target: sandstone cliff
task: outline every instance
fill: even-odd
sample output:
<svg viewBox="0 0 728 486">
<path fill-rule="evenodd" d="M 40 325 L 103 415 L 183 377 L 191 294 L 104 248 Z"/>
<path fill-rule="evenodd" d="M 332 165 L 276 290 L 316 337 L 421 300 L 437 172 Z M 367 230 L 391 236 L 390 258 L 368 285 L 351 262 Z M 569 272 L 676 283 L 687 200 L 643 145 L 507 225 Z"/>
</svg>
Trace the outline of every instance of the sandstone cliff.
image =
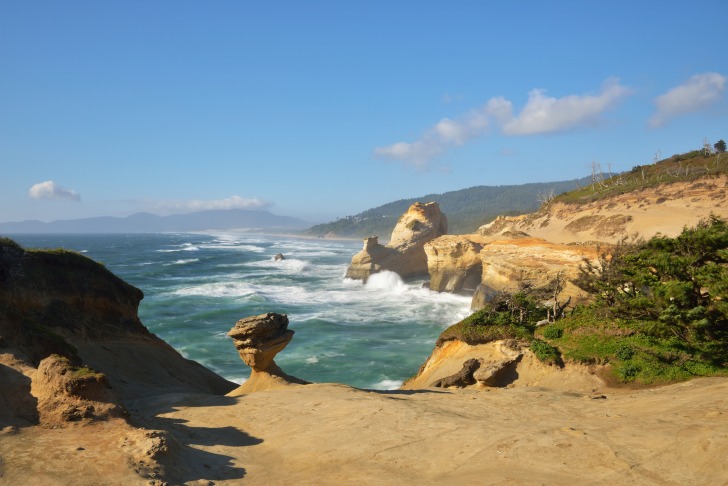
<svg viewBox="0 0 728 486">
<path fill-rule="evenodd" d="M 575 204 L 553 203 L 532 214 L 513 217 L 501 217 L 479 229 L 477 233 L 482 237 L 498 239 L 506 232 L 521 232 L 556 243 L 595 242 L 615 243 L 627 235 L 636 234 L 647 239 L 658 233 L 674 238 L 685 226 L 693 226 L 711 214 L 728 219 L 728 178 L 725 174 L 690 181 L 679 181 L 594 201 Z"/>
<path fill-rule="evenodd" d="M 137 310 L 144 293 L 114 275 L 101 265 L 79 254 L 67 251 L 27 251 L 8 239 L 0 239 L 0 376 L 5 403 L 42 405 L 43 397 L 36 396 L 35 390 L 51 389 L 55 386 L 67 387 L 48 377 L 62 374 L 57 359 L 52 367 L 47 361 L 43 369 L 38 368 L 50 355 L 67 358 L 71 370 L 88 365 L 89 376 L 95 376 L 102 390 L 107 384 L 114 399 L 109 398 L 109 404 L 117 399 L 122 402 L 161 393 L 184 392 L 226 393 L 236 386 L 196 363 L 184 358 L 170 346 L 147 330 L 138 318 Z M 38 412 L 14 408 L 19 413 L 5 414 L 5 421 L 38 422 Z"/>
<path fill-rule="evenodd" d="M 346 274 L 348 278 L 357 279 L 366 281 L 371 274 L 384 270 L 394 271 L 403 277 L 427 274 L 427 259 L 424 248 L 425 243 L 447 233 L 447 220 L 445 215 L 441 213 L 439 206 L 436 202 L 413 204 L 397 223 L 392 233 L 389 243 L 385 245 L 379 244 L 377 236 L 364 239 L 364 248 L 354 256 Z"/>
<path fill-rule="evenodd" d="M 481 251 L 488 240 L 478 235 L 444 235 L 425 244 L 424 249 L 427 259 L 428 272 L 430 276 L 430 289 L 440 292 L 456 292 L 462 290 L 474 291 L 481 280 L 482 270 Z"/>
</svg>

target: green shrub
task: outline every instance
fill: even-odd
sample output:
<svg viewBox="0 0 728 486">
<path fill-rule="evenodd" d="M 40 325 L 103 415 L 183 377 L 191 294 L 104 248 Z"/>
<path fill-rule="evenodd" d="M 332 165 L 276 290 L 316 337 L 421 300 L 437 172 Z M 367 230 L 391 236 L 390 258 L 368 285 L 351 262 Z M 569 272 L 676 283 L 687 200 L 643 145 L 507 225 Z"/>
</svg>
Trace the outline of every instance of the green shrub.
<svg viewBox="0 0 728 486">
<path fill-rule="evenodd" d="M 560 362 L 560 353 L 558 349 L 543 341 L 538 339 L 531 340 L 530 346 L 532 351 L 540 361 L 550 364 L 556 364 Z"/>
<path fill-rule="evenodd" d="M 641 371 L 640 367 L 631 363 L 626 363 L 618 367 L 616 371 L 619 377 L 622 381 L 627 382 L 634 381 L 640 372 Z"/>
<path fill-rule="evenodd" d="M 623 361 L 627 361 L 631 359 L 634 355 L 634 349 L 628 345 L 622 345 L 616 350 L 616 355 L 619 359 Z"/>
<path fill-rule="evenodd" d="M 543 331 L 543 337 L 547 339 L 560 339 L 563 335 L 563 329 L 551 325 L 546 327 Z"/>
</svg>

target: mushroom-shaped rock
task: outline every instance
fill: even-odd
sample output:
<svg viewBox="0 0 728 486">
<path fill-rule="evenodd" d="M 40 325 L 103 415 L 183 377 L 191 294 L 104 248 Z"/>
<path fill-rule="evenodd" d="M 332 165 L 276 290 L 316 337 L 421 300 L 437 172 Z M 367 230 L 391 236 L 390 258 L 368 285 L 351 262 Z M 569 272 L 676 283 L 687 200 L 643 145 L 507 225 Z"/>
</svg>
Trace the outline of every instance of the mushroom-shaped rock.
<svg viewBox="0 0 728 486">
<path fill-rule="evenodd" d="M 250 378 L 240 387 L 228 395 L 234 396 L 253 391 L 266 390 L 295 383 L 300 384 L 307 383 L 302 380 L 285 374 L 274 362 L 275 355 L 286 347 L 294 335 L 294 331 L 288 328 L 288 315 L 271 313 L 248 317 L 238 321 L 227 334 L 232 338 L 242 360 L 252 369 Z"/>
</svg>

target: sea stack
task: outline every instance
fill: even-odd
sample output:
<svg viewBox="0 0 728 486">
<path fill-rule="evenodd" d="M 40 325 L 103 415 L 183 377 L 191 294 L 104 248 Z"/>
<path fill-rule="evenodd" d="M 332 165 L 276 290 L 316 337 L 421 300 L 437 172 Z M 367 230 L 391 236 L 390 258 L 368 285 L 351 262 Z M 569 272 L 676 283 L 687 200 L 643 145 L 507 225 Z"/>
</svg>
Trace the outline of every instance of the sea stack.
<svg viewBox="0 0 728 486">
<path fill-rule="evenodd" d="M 227 334 L 232 338 L 242 360 L 252 369 L 250 378 L 242 385 L 227 395 L 236 396 L 246 393 L 271 389 L 294 384 L 306 384 L 303 380 L 285 374 L 274 362 L 274 357 L 288 345 L 295 332 L 288 328 L 288 315 L 270 312 L 262 315 L 247 317 L 239 320 Z"/>
<path fill-rule="evenodd" d="M 374 236 L 364 239 L 364 248 L 354 256 L 346 274 L 348 278 L 363 280 L 365 283 L 371 274 L 386 270 L 395 272 L 402 277 L 407 277 L 427 274 L 427 257 L 423 246 L 428 242 L 447 233 L 447 218 L 441 211 L 437 202 L 421 203 L 415 202 L 399 219 L 392 233 L 390 241 L 386 246 L 379 244 L 378 237 Z"/>
</svg>

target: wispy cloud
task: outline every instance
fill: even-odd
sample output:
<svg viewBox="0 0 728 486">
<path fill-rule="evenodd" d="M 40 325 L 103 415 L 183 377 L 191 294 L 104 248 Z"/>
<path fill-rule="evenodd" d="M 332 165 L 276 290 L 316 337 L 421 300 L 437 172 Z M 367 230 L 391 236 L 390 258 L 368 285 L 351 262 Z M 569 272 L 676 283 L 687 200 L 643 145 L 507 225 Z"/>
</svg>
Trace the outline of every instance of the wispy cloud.
<svg viewBox="0 0 728 486">
<path fill-rule="evenodd" d="M 561 132 L 598 125 L 604 112 L 617 106 L 619 102 L 631 93 L 630 89 L 621 85 L 618 79 L 610 78 L 603 84 L 601 92 L 597 94 L 570 95 L 561 98 L 547 97 L 544 90 L 538 89 L 530 91 L 528 101 L 518 116 L 513 115 L 513 103 L 503 97 L 493 97 L 484 105 L 454 119 L 445 118 L 429 129 L 417 140 L 410 142 L 398 142 L 388 146 L 375 148 L 374 153 L 376 157 L 398 161 L 421 170 L 430 169 L 434 161 L 448 149 L 462 145 L 468 141 L 487 134 L 492 124 L 499 126 L 504 135 L 528 135 Z"/>
<path fill-rule="evenodd" d="M 72 190 L 68 190 L 51 180 L 38 183 L 31 187 L 28 192 L 28 196 L 34 199 L 59 200 L 76 201 L 80 201 L 81 199 L 80 195 L 76 192 Z"/>
<path fill-rule="evenodd" d="M 603 84 L 601 92 L 594 94 L 571 95 L 558 98 L 546 96 L 543 89 L 535 89 L 530 92 L 528 101 L 519 115 L 508 120 L 507 113 L 500 112 L 501 120 L 506 120 L 502 126 L 503 133 L 507 135 L 528 135 L 569 131 L 575 129 L 598 125 L 604 112 L 614 108 L 632 91 L 621 85 L 618 79 L 610 78 Z"/>
<path fill-rule="evenodd" d="M 431 161 L 440 155 L 448 148 L 459 146 L 471 139 L 479 136 L 486 132 L 489 125 L 488 117 L 486 111 L 482 110 L 473 110 L 455 119 L 445 118 L 429 129 L 416 141 L 410 143 L 406 142 L 398 142 L 389 146 L 376 148 L 374 152 L 377 157 L 401 161 L 420 170 L 428 169 Z"/>
<path fill-rule="evenodd" d="M 204 200 L 164 201 L 154 204 L 154 210 L 172 213 L 182 213 L 209 210 L 238 209 L 265 209 L 273 206 L 272 202 L 253 197 L 254 198 L 243 198 L 237 195 L 228 198 L 213 200 Z"/>
<path fill-rule="evenodd" d="M 704 110 L 722 98 L 727 78 L 719 73 L 701 73 L 693 76 L 684 83 L 655 98 L 656 111 L 649 121 L 650 127 L 659 127 L 676 117 Z"/>
</svg>

